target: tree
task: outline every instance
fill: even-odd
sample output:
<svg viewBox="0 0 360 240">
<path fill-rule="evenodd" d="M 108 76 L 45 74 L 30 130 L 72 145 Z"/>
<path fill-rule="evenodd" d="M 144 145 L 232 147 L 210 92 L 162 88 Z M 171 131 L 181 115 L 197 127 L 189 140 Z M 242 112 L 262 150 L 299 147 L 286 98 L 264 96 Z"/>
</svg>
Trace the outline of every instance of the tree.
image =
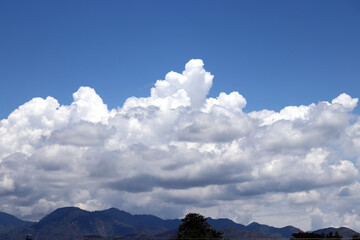
<svg viewBox="0 0 360 240">
<path fill-rule="evenodd" d="M 328 233 L 325 237 L 326 238 L 331 238 L 340 239 L 343 237 L 341 236 L 340 236 L 338 231 L 337 230 L 333 236 L 333 232 Z"/>
<path fill-rule="evenodd" d="M 324 235 L 324 233 L 318 234 L 320 233 L 306 232 L 298 232 L 300 233 L 296 233 L 292 234 L 293 238 L 301 238 L 309 240 L 322 239 L 335 239 L 339 240 L 343 237 L 341 236 L 340 236 L 338 232 L 334 232 L 336 233 L 334 235 L 333 232 L 329 232 L 328 234 Z"/>
<path fill-rule="evenodd" d="M 300 238 L 310 240 L 314 240 L 326 237 L 323 235 L 325 234 L 320 234 L 309 232 L 300 232 L 298 233 L 294 233 L 292 234 L 293 238 Z"/>
<path fill-rule="evenodd" d="M 195 213 L 189 213 L 182 219 L 182 223 L 179 227 L 177 235 L 173 238 L 173 240 L 182 239 L 222 239 L 223 237 L 223 232 L 215 230 L 215 229 L 210 226 L 207 222 L 205 217 L 199 214 Z"/>
</svg>

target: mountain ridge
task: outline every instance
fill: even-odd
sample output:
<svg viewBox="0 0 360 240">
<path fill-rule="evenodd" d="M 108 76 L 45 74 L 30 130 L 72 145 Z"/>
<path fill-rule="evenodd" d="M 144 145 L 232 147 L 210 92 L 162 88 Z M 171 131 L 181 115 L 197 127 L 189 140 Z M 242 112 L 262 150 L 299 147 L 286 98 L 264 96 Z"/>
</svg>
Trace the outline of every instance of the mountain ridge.
<svg viewBox="0 0 360 240">
<path fill-rule="evenodd" d="M 18 218 L 14 216 L 4 212 L 0 212 L 0 233 L 8 232 L 17 228 L 20 228 L 29 226 L 34 223 L 29 221 L 25 221 Z"/>
<path fill-rule="evenodd" d="M 125 237 L 136 236 L 140 238 L 147 236 L 160 237 L 169 239 L 176 234 L 178 226 L 183 222 L 179 219 L 169 219 L 165 220 L 153 215 L 145 214 L 131 214 L 125 211 L 113 208 L 95 211 L 88 211 L 75 207 L 64 207 L 55 210 L 38 221 L 29 225 L 22 226 L 4 233 L 0 233 L 0 240 L 4 239 L 13 240 L 24 239 L 27 234 L 32 234 L 39 240 L 76 239 L 88 235 L 95 235 L 104 237 L 117 236 Z M 302 232 L 301 229 L 291 226 L 287 226 L 278 228 L 254 222 L 246 226 L 235 222 L 226 218 L 221 218 L 217 219 L 207 218 L 208 223 L 216 229 L 224 232 L 224 236 L 231 239 L 240 238 L 254 239 L 259 238 L 271 239 L 290 238 L 292 233 Z M 337 230 L 340 234 L 345 233 L 348 235 L 356 232 L 351 229 L 345 228 L 338 229 L 332 228 L 324 228 L 316 231 L 322 231 L 326 233 L 331 231 L 335 232 Z M 2 221 L 0 213 L 0 230 Z"/>
<path fill-rule="evenodd" d="M 337 232 L 338 232 L 340 236 L 344 237 L 345 238 L 353 238 L 351 237 L 355 235 L 353 234 L 357 234 L 357 232 L 349 228 L 345 227 L 341 227 L 337 228 L 333 227 L 327 227 L 329 228 L 324 228 L 313 231 L 313 233 L 322 234 L 324 234 L 325 235 L 330 233 L 331 231 L 334 235 L 336 231 Z"/>
</svg>

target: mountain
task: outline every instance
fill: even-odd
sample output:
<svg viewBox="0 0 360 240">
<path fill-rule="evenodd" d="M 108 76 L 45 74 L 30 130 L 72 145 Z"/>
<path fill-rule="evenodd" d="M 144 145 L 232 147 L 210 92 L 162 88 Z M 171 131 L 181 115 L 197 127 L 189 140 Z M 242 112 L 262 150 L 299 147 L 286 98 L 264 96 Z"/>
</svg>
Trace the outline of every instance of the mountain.
<svg viewBox="0 0 360 240">
<path fill-rule="evenodd" d="M 256 233 L 262 234 L 268 236 L 266 237 L 281 238 L 291 238 L 292 233 L 296 233 L 301 231 L 301 229 L 293 227 L 294 226 L 287 226 L 282 228 L 278 228 L 266 225 L 261 224 L 254 222 L 246 226 L 241 224 L 236 223 L 228 219 L 214 219 L 208 218 L 207 222 L 213 227 L 218 230 L 227 230 L 231 229 Z"/>
<path fill-rule="evenodd" d="M 87 235 L 110 236 L 118 235 L 123 237 L 126 236 L 140 236 L 155 235 L 178 227 L 182 220 L 163 220 L 157 217 L 150 215 L 132 215 L 126 212 L 113 208 L 101 211 L 89 212 L 76 207 L 66 207 L 64 208 L 59 208 L 43 218 L 40 221 L 25 229 L 18 230 L 7 234 L 5 238 L 0 237 L 0 239 L 23 239 L 27 234 L 31 234 L 39 240 L 52 239 L 71 239 L 80 238 Z"/>
<path fill-rule="evenodd" d="M 349 228 L 343 227 L 338 228 L 330 227 L 328 228 L 320 229 L 312 232 L 314 233 L 321 234 L 323 233 L 325 235 L 330 233 L 331 231 L 334 235 L 336 231 L 337 232 L 338 232 L 340 236 L 342 236 L 344 238 L 352 238 L 353 234 L 354 235 L 358 233 Z"/>
<path fill-rule="evenodd" d="M 21 220 L 12 215 L 2 212 L 0 212 L 0 233 L 3 233 L 11 231 L 15 229 L 28 227 L 29 226 L 34 223 L 30 222 Z"/>
<path fill-rule="evenodd" d="M 293 227 L 294 226 L 288 226 L 281 228 L 277 228 L 270 226 L 261 224 L 254 222 L 246 226 L 246 230 L 251 232 L 255 232 L 267 235 L 272 237 L 281 238 L 290 238 L 293 233 L 296 233 L 302 231 L 301 229 Z"/>
<path fill-rule="evenodd" d="M 64 208 L 60 208 L 48 215 L 32 226 L 29 230 L 33 230 L 37 234 L 39 239 L 46 239 L 48 235 L 65 237 L 69 239 L 80 237 L 86 235 L 95 235 L 106 236 L 118 234 L 134 234 L 138 232 L 135 227 L 118 220 L 115 217 L 105 214 L 101 211 L 90 212 L 74 207 L 68 207 Z"/>
<path fill-rule="evenodd" d="M 15 240 L 24 239 L 27 234 L 32 234 L 35 240 L 93 239 L 105 237 L 109 239 L 169 239 L 176 235 L 178 227 L 182 222 L 180 219 L 168 220 L 164 220 L 152 215 L 133 215 L 124 211 L 112 208 L 106 210 L 89 212 L 75 207 L 66 207 L 57 209 L 36 223 L 31 223 L 12 218 L 5 214 L 0 214 L 0 226 L 7 226 L 7 232 L 0 233 L 0 240 Z M 296 233 L 301 231 L 300 229 L 290 226 L 279 228 L 264 225 L 254 222 L 246 226 L 241 224 L 236 223 L 228 219 L 216 219 L 208 218 L 208 223 L 216 229 L 224 232 L 224 237 L 231 239 L 247 238 L 248 239 L 265 239 L 272 240 L 282 238 L 290 238 L 292 233 Z M 329 228 L 325 229 L 317 230 L 325 233 L 338 231 L 340 235 L 346 237 L 354 235 L 356 232 L 347 228 Z"/>
<path fill-rule="evenodd" d="M 217 219 L 207 218 L 207 222 L 214 228 L 218 230 L 232 229 L 241 230 L 246 230 L 246 229 L 245 225 L 240 224 L 236 223 L 231 220 L 222 218 L 221 219 Z"/>
<path fill-rule="evenodd" d="M 173 220 L 164 220 L 155 216 L 151 215 L 132 215 L 124 211 L 119 210 L 115 208 L 111 208 L 107 210 L 101 211 L 102 214 L 107 215 L 113 217 L 122 222 L 134 226 L 138 232 L 143 232 L 147 233 L 154 234 L 177 228 L 181 224 L 181 220 L 177 219 Z"/>
</svg>

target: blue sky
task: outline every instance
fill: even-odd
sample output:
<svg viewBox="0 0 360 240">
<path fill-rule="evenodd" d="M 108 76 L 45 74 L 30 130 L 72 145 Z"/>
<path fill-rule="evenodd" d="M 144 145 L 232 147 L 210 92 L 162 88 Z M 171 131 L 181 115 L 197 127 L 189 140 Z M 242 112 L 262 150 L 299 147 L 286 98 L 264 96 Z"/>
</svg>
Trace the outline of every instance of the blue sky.
<svg viewBox="0 0 360 240">
<path fill-rule="evenodd" d="M 70 205 L 93 211 L 113 207 L 134 213 L 149 213 L 164 218 L 179 218 L 191 211 L 215 218 L 226 217 L 244 225 L 254 221 L 279 227 L 293 225 L 308 230 L 331 226 L 348 226 L 360 232 L 360 112 L 357 106 L 360 90 L 360 1 L 240 1 L 185 0 L 181 1 L 15 1 L 3 0 L 0 4 L 0 209 L 24 219 L 37 220 L 56 208 Z"/>
<path fill-rule="evenodd" d="M 0 95 L 0 118 L 6 118 L 15 108 L 34 97 L 54 96 L 62 104 L 69 104 L 72 100 L 71 94 L 81 86 L 94 87 L 110 108 L 121 106 L 128 96 L 148 96 L 150 87 L 170 70 L 181 71 L 186 62 L 193 58 L 203 59 L 207 70 L 216 76 L 210 96 L 216 96 L 221 92 L 239 91 L 249 101 L 245 112 L 264 108 L 278 110 L 288 105 L 299 105 L 331 99 L 344 92 L 354 97 L 359 96 L 360 60 L 360 32 L 358 26 L 360 22 L 360 5 L 358 1 L 163 1 L 91 1 L 1 1 L 0 6 L 0 27 L 1 31 L 0 46 L 0 77 L 2 85 Z"/>
</svg>

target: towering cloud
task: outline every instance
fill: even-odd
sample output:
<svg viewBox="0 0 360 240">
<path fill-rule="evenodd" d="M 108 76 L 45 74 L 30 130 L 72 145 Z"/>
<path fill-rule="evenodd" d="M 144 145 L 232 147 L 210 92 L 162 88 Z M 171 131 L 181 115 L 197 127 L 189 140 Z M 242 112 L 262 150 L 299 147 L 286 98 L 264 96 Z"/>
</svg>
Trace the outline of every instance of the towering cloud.
<svg viewBox="0 0 360 240">
<path fill-rule="evenodd" d="M 129 97 L 120 108 L 109 110 L 93 88 L 81 87 L 73 94 L 74 102 L 67 106 L 61 105 L 53 97 L 35 98 L 21 106 L 0 122 L 0 210 L 34 219 L 57 207 L 68 205 L 74 205 L 89 209 L 100 209 L 112 206 L 135 212 L 153 213 L 168 218 L 183 216 L 186 211 L 195 210 L 214 217 L 227 217 L 246 223 L 252 220 L 266 222 L 277 225 L 293 224 L 305 229 L 326 224 L 350 226 L 359 230 L 360 208 L 356 200 L 359 196 L 359 176 L 358 163 L 360 155 L 360 119 L 351 113 L 359 100 L 344 93 L 336 97 L 330 102 L 324 101 L 305 106 L 287 106 L 279 112 L 264 110 L 247 113 L 244 109 L 247 103 L 244 97 L 236 91 L 227 94 L 222 92 L 216 98 L 206 98 L 213 83 L 213 76 L 205 70 L 202 60 L 190 60 L 182 73 L 171 72 L 156 82 L 149 97 Z"/>
</svg>

